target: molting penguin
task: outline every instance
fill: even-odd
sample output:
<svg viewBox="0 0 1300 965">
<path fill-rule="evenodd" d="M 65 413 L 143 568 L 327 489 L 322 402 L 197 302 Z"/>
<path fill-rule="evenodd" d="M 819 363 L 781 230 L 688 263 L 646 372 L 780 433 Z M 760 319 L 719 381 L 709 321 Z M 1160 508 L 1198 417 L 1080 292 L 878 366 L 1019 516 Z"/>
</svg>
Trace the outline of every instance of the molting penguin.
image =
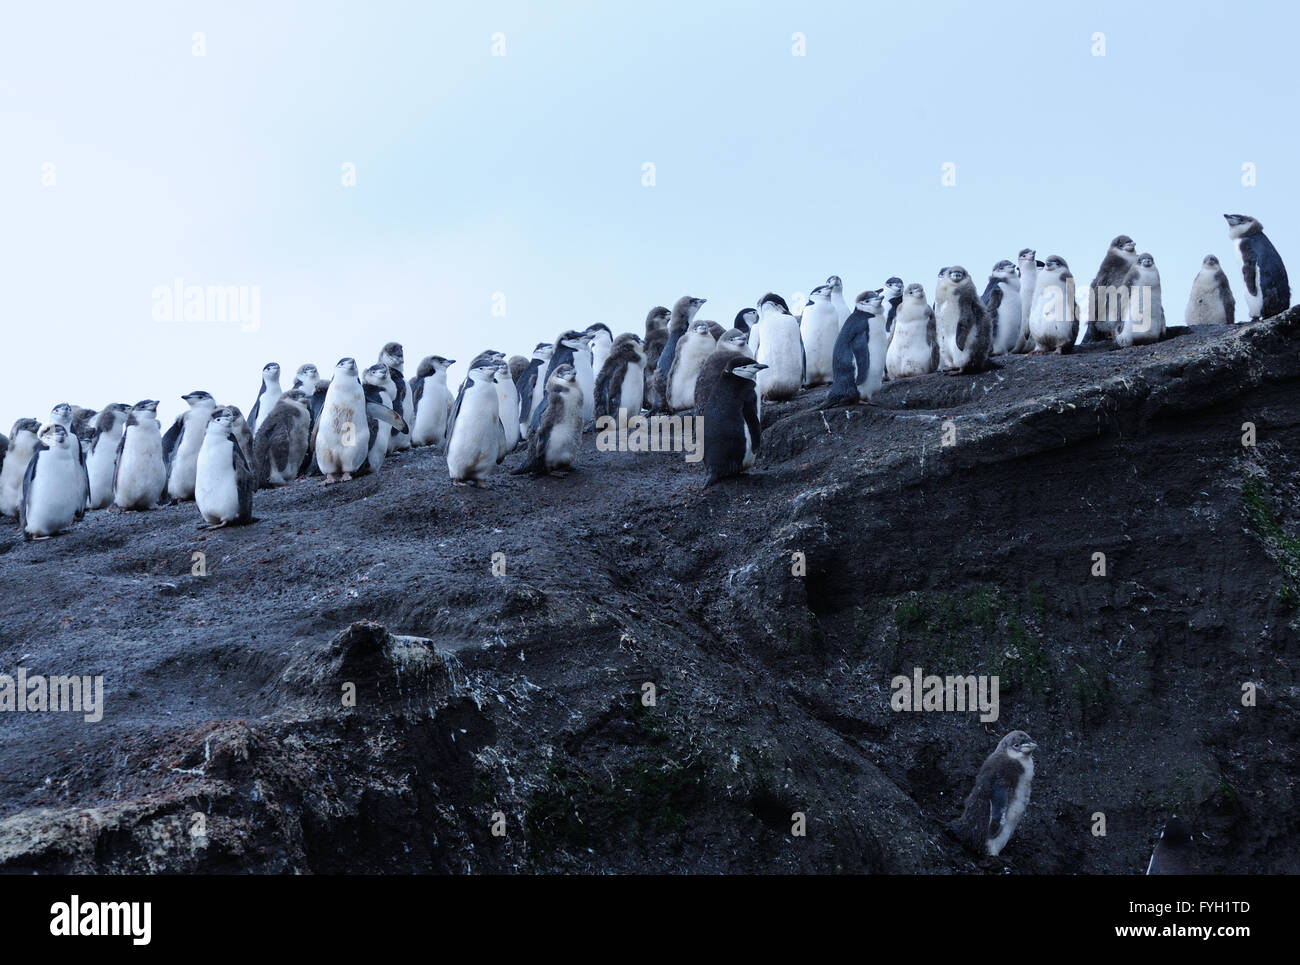
<svg viewBox="0 0 1300 965">
<path fill-rule="evenodd" d="M 961 266 L 950 266 L 945 271 L 936 290 L 936 322 L 941 354 L 941 367 L 955 373 L 978 373 L 988 368 L 992 337 L 992 319 L 979 299 L 973 279 Z"/>
<path fill-rule="evenodd" d="M 443 445 L 447 422 L 453 400 L 447 384 L 448 370 L 455 360 L 437 356 L 429 356 L 422 360 L 417 370 L 417 377 L 411 383 L 412 397 L 415 413 L 411 436 L 412 444 L 416 446 Z"/>
<path fill-rule="evenodd" d="M 182 415 L 178 416 L 162 440 L 163 451 L 167 466 L 167 494 L 172 500 L 179 501 L 193 499 L 197 461 L 207 423 L 217 406 L 212 396 L 207 391 L 195 390 L 182 397 L 189 407 Z"/>
<path fill-rule="evenodd" d="M 753 465 L 760 447 L 761 427 L 759 421 L 755 380 L 766 367 L 747 356 L 735 355 L 729 357 L 705 405 L 703 415 L 703 458 L 708 474 L 705 487 L 744 472 Z"/>
<path fill-rule="evenodd" d="M 313 364 L 308 363 L 300 366 L 297 370 L 292 388 L 300 390 L 309 398 L 315 395 L 317 389 L 321 383 L 321 381 L 317 367 Z"/>
<path fill-rule="evenodd" d="M 83 469 L 84 481 L 83 506 L 89 499 L 89 478 L 85 471 L 85 457 L 86 449 L 82 443 L 82 435 L 85 430 L 83 426 L 79 428 L 79 420 L 84 419 L 87 414 L 94 415 L 93 411 L 61 402 L 51 410 L 49 425 L 58 425 L 64 428 L 75 442 L 74 450 Z"/>
<path fill-rule="evenodd" d="M 821 408 L 869 402 L 882 383 L 888 337 L 886 330 L 886 317 L 882 290 L 861 292 L 855 301 L 855 309 L 840 331 L 834 347 L 832 384 Z"/>
<path fill-rule="evenodd" d="M 658 358 L 667 340 L 667 330 L 671 314 L 669 309 L 663 306 L 655 306 L 648 313 L 645 320 L 644 340 L 647 352 L 647 373 L 651 374 L 655 371 Z M 651 386 L 647 386 L 647 397 Z"/>
<path fill-rule="evenodd" d="M 319 469 L 325 476 L 326 485 L 337 482 L 341 476 L 344 481 L 351 480 L 353 475 L 366 461 L 370 444 L 367 414 L 367 405 L 356 362 L 350 356 L 339 360 L 324 398 L 323 405 L 316 425 L 312 444 Z"/>
<path fill-rule="evenodd" d="M 1137 259 L 1135 242 L 1124 234 L 1113 239 L 1107 252 L 1090 287 L 1088 310 L 1088 322 L 1083 341 L 1085 343 L 1112 338 L 1117 324 L 1122 320 L 1122 305 L 1127 298 L 1120 294 L 1120 289 Z"/>
<path fill-rule="evenodd" d="M 997 856 L 1007 843 L 1022 817 L 1029 802 L 1034 769 L 1033 752 L 1038 748 L 1026 732 L 1016 730 L 1004 737 L 979 770 L 974 787 L 966 799 L 963 814 L 950 828 L 965 845 L 977 853 Z"/>
<path fill-rule="evenodd" d="M 1246 303 L 1251 321 L 1264 317 L 1271 317 L 1284 311 L 1290 306 L 1290 290 L 1286 271 L 1280 255 L 1264 233 L 1261 223 L 1253 217 L 1239 214 L 1225 214 L 1230 237 L 1237 241 L 1243 264 L 1243 276 L 1247 290 Z"/>
<path fill-rule="evenodd" d="M 156 415 L 158 402 L 154 400 L 142 400 L 132 407 L 118 448 L 113 489 L 115 505 L 124 510 L 147 510 L 153 508 L 164 496 L 168 474 L 164 455 L 161 428 Z"/>
<path fill-rule="evenodd" d="M 806 368 L 803 384 L 808 387 L 829 383 L 832 378 L 832 360 L 835 343 L 840 330 L 841 319 L 836 308 L 830 300 L 831 290 L 829 286 L 823 285 L 812 289 L 810 299 L 802 314 L 800 329 Z"/>
<path fill-rule="evenodd" d="M 393 410 L 396 394 L 396 387 L 391 374 L 391 367 L 382 361 L 367 368 L 362 374 L 362 384 L 368 410 L 373 403 Z M 363 468 L 369 472 L 378 472 L 390 450 L 389 442 L 393 431 L 392 425 L 372 417 L 367 410 L 367 422 L 370 442 Z"/>
<path fill-rule="evenodd" d="M 401 343 L 391 342 L 385 345 L 379 354 L 378 363 L 388 366 L 394 386 L 395 392 L 392 403 L 388 406 L 398 413 L 407 427 L 400 429 L 394 427 L 390 434 L 389 445 L 389 452 L 402 451 L 409 449 L 411 445 L 409 423 L 414 417 L 414 407 L 404 375 L 404 351 Z"/>
<path fill-rule="evenodd" d="M 805 369 L 804 348 L 798 321 L 789 312 L 784 299 L 772 292 L 761 297 L 758 305 L 759 322 L 750 332 L 749 348 L 751 355 L 761 366 L 757 371 L 757 391 L 763 400 L 784 401 L 794 398 L 804 381 Z"/>
<path fill-rule="evenodd" d="M 1036 259 L 1036 253 L 1034 249 L 1027 248 L 1020 251 L 1017 263 L 1020 281 L 1020 301 L 1022 318 L 1021 322 L 1020 337 L 1014 351 L 1018 353 L 1027 353 L 1033 349 L 1034 342 L 1029 332 L 1029 318 L 1037 282 L 1038 269 L 1045 266 Z"/>
<path fill-rule="evenodd" d="M 508 364 L 500 361 L 495 382 L 503 428 L 503 446 L 501 457 L 514 450 L 522 442 L 519 420 L 520 402 L 517 390 L 510 376 Z"/>
<path fill-rule="evenodd" d="M 707 300 L 686 295 L 675 301 L 668 327 L 668 337 L 656 362 L 651 411 L 657 413 L 668 411 L 667 387 L 668 375 L 672 365 L 677 343 L 684 336 L 699 310 Z"/>
<path fill-rule="evenodd" d="M 206 428 L 202 447 L 198 458 L 195 491 L 195 502 L 205 522 L 199 528 L 219 528 L 231 523 L 242 525 L 256 521 L 252 516 L 252 502 L 255 485 L 254 475 L 235 431 L 235 417 L 229 406 L 215 410 Z"/>
<path fill-rule="evenodd" d="M 581 357 L 587 353 L 588 335 L 571 330 L 562 334 L 554 343 L 542 385 L 549 386 L 549 378 L 560 365 L 566 364 L 572 365 L 578 373 L 581 369 Z M 544 394 L 530 413 L 529 432 L 539 427 L 546 405 L 546 397 Z M 591 388 L 594 396 L 594 375 Z M 592 405 L 594 411 L 594 397 Z"/>
<path fill-rule="evenodd" d="M 991 355 L 1009 354 L 1014 351 L 1020 339 L 1023 316 L 1020 295 L 1020 283 L 1016 265 L 1006 259 L 999 261 L 993 268 L 986 288 L 980 300 L 988 312 L 993 325 Z"/>
<path fill-rule="evenodd" d="M 94 428 L 86 458 L 86 465 L 90 488 L 88 509 L 104 509 L 113 502 L 113 481 L 115 473 L 118 446 L 124 433 L 131 409 L 123 403 L 111 403 L 96 416 Z"/>
<path fill-rule="evenodd" d="M 702 415 L 706 403 L 723 372 L 729 359 L 737 355 L 748 356 L 748 333 L 738 328 L 734 328 L 727 332 L 718 340 L 712 353 L 706 360 L 697 378 L 694 393 L 694 415 Z"/>
<path fill-rule="evenodd" d="M 285 486 L 296 478 L 309 451 L 311 423 L 310 398 L 302 390 L 292 389 L 282 395 L 275 405 L 262 419 L 255 436 L 253 452 L 256 481 L 259 488 Z"/>
<path fill-rule="evenodd" d="M 907 287 L 897 313 L 886 353 L 886 372 L 891 380 L 926 374 L 936 371 L 939 363 L 936 316 L 927 302 L 923 287 L 915 282 Z"/>
<path fill-rule="evenodd" d="M 1029 333 L 1035 344 L 1033 354 L 1041 354 L 1054 351 L 1059 355 L 1072 352 L 1078 333 L 1079 324 L 1075 294 L 1075 281 L 1064 259 L 1056 255 L 1050 255 L 1037 275 L 1029 321 Z"/>
<path fill-rule="evenodd" d="M 829 300 L 836 313 L 839 325 L 843 325 L 851 313 L 844 298 L 842 279 L 836 275 L 829 276 L 825 282 L 828 292 Z"/>
<path fill-rule="evenodd" d="M 530 363 L 530 360 L 520 355 L 512 355 L 507 360 L 509 371 L 509 376 L 512 383 L 516 384 L 519 378 Z"/>
<path fill-rule="evenodd" d="M 7 516 L 17 517 L 21 510 L 23 481 L 29 461 L 41 444 L 39 436 L 42 427 L 36 419 L 24 418 L 14 422 L 9 438 L 9 445 L 4 462 L 0 469 L 0 512 Z"/>
<path fill-rule="evenodd" d="M 277 362 L 269 362 L 262 369 L 262 380 L 255 402 L 250 411 L 247 422 L 250 430 L 255 433 L 259 419 L 271 410 L 279 399 L 282 393 L 280 382 L 281 369 Z"/>
<path fill-rule="evenodd" d="M 695 404 L 694 391 L 699 374 L 708 358 L 713 354 L 716 346 L 716 339 L 712 333 L 710 323 L 705 321 L 695 321 L 679 340 L 675 348 L 673 361 L 668 373 L 665 401 L 669 414 L 692 409 Z"/>
<path fill-rule="evenodd" d="M 500 405 L 495 382 L 497 371 L 495 361 L 487 360 L 471 369 L 463 384 L 450 421 L 450 433 L 446 443 L 447 467 L 451 481 L 457 485 L 481 485 L 493 465 L 497 464 L 504 441 L 504 429 L 500 416 Z"/>
<path fill-rule="evenodd" d="M 511 474 L 517 475 L 527 473 L 565 475 L 572 466 L 581 439 L 584 418 L 581 392 L 574 367 L 567 363 L 557 368 L 548 381 L 545 413 L 539 427 L 528 436 L 528 460 Z"/>
<path fill-rule="evenodd" d="M 66 529 L 83 516 L 86 496 L 85 472 L 79 441 L 72 431 L 59 424 L 52 424 L 43 428 L 39 436 L 39 443 L 25 470 L 19 520 L 26 539 L 46 539 Z"/>
<path fill-rule="evenodd" d="M 593 373 L 593 387 L 595 375 L 599 373 L 609 355 L 612 348 L 613 335 L 608 326 L 602 323 L 596 323 L 586 328 L 586 333 L 591 335 L 590 345 L 592 369 Z"/>
<path fill-rule="evenodd" d="M 596 417 L 609 416 L 617 420 L 621 409 L 628 419 L 639 414 L 644 402 L 644 377 L 646 362 L 646 354 L 643 340 L 632 332 L 619 335 L 614 341 L 609 355 L 596 380 Z"/>
<path fill-rule="evenodd" d="M 1165 333 L 1165 318 L 1162 305 L 1159 273 L 1155 266 L 1153 257 L 1148 253 L 1142 253 L 1124 280 L 1124 286 L 1129 293 L 1125 312 L 1113 334 L 1116 345 L 1123 348 L 1138 344 L 1149 344 L 1159 341 Z"/>
<path fill-rule="evenodd" d="M 1227 278 L 1216 256 L 1209 254 L 1203 259 L 1202 266 L 1194 280 L 1185 315 L 1185 324 L 1189 326 L 1198 325 L 1229 325 L 1234 323 L 1236 304 Z"/>
</svg>

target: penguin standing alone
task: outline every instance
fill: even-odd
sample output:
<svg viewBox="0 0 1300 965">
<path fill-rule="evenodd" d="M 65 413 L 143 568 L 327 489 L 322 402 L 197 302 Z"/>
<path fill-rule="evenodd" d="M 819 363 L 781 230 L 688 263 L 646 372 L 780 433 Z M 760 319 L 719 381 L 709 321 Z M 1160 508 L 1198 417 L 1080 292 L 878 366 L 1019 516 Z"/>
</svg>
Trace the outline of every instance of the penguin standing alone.
<svg viewBox="0 0 1300 965">
<path fill-rule="evenodd" d="M 1006 845 L 1021 820 L 1029 802 L 1034 768 L 1033 752 L 1038 748 L 1026 732 L 1017 730 L 1006 735 L 985 761 L 978 772 L 975 785 L 966 799 L 963 814 L 950 828 L 965 845 L 978 853 L 997 856 Z"/>
<path fill-rule="evenodd" d="M 1290 307 L 1290 294 L 1288 277 L 1282 260 L 1275 247 L 1263 232 L 1262 224 L 1254 217 L 1238 214 L 1225 214 L 1231 239 L 1237 240 L 1243 263 L 1243 278 L 1247 289 L 1246 302 L 1251 321 L 1278 314 Z"/>
</svg>

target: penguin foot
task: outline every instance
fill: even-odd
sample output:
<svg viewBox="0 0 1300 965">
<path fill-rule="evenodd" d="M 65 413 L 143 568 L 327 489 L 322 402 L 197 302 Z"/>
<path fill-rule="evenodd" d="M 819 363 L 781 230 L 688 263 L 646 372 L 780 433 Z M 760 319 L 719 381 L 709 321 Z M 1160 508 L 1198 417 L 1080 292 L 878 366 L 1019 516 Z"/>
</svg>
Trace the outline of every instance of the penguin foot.
<svg viewBox="0 0 1300 965">
<path fill-rule="evenodd" d="M 348 472 L 344 472 L 341 477 L 341 481 L 352 481 L 353 477 L 352 473 Z"/>
<path fill-rule="evenodd" d="M 334 474 L 326 474 L 322 485 L 328 486 L 338 482 L 338 477 Z"/>
<path fill-rule="evenodd" d="M 51 539 L 53 537 L 49 535 L 44 535 L 42 536 L 28 536 L 28 540 L 33 542 L 38 541 L 42 541 Z"/>
</svg>

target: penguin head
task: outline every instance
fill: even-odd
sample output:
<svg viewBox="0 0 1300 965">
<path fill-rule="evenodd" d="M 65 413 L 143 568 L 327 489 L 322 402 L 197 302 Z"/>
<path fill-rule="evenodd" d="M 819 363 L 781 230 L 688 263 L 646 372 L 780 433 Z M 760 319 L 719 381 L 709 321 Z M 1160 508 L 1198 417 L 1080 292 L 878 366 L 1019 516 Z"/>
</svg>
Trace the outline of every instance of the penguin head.
<svg viewBox="0 0 1300 965">
<path fill-rule="evenodd" d="M 743 329 L 756 325 L 758 320 L 758 313 L 756 309 L 752 308 L 745 308 L 738 312 L 733 323 L 735 328 L 739 328 Z"/>
<path fill-rule="evenodd" d="M 214 410 L 209 421 L 209 427 L 216 427 L 220 431 L 229 431 L 235 425 L 238 414 L 234 407 L 228 406 L 224 406 Z"/>
<path fill-rule="evenodd" d="M 554 344 L 546 343 L 548 344 L 540 345 L 534 350 L 532 357 L 540 360 L 544 362 L 549 361 L 553 355 L 554 349 Z"/>
<path fill-rule="evenodd" d="M 587 327 L 584 334 L 590 334 L 593 339 L 599 338 L 602 334 L 609 337 L 612 341 L 613 335 L 609 327 L 603 323 L 595 323 Z"/>
<path fill-rule="evenodd" d="M 574 350 L 578 350 L 584 348 L 589 342 L 591 336 L 586 333 L 581 333 L 574 330 L 570 330 L 562 335 L 559 340 L 559 344 Z"/>
<path fill-rule="evenodd" d="M 195 390 L 181 397 L 192 408 L 202 408 L 210 405 L 215 407 L 215 401 L 211 394 L 203 390 Z"/>
<path fill-rule="evenodd" d="M 1018 266 L 1022 271 L 1037 265 L 1036 250 L 1029 248 L 1025 248 L 1020 251 L 1017 258 Z"/>
<path fill-rule="evenodd" d="M 657 328 L 666 328 L 670 317 L 670 311 L 667 307 L 661 306 L 655 306 L 648 313 L 646 319 L 646 327 L 647 331 Z"/>
<path fill-rule="evenodd" d="M 1036 750 L 1037 745 L 1026 732 L 1018 730 L 1009 733 L 1000 741 L 998 749 L 1007 753 L 1013 757 L 1022 760 L 1029 757 Z"/>
<path fill-rule="evenodd" d="M 700 320 L 692 323 L 691 331 L 698 335 L 705 334 L 712 337 L 711 326 L 711 322 L 704 320 Z"/>
<path fill-rule="evenodd" d="M 142 413 L 155 414 L 159 404 L 159 400 L 143 400 L 136 403 L 131 410 L 134 413 L 138 412 Z"/>
<path fill-rule="evenodd" d="M 1132 255 L 1136 250 L 1135 242 L 1128 235 L 1120 235 L 1113 239 L 1110 246 L 1113 250 L 1120 251 Z"/>
<path fill-rule="evenodd" d="M 265 379 L 278 381 L 280 377 L 281 369 L 279 364 L 275 362 L 270 362 L 264 365 L 262 372 Z"/>
<path fill-rule="evenodd" d="M 388 342 L 382 349 L 378 361 L 383 364 L 397 369 L 400 374 L 404 366 L 404 352 L 403 347 L 400 343 L 392 342 Z"/>
<path fill-rule="evenodd" d="M 963 285 L 969 278 L 969 274 L 962 266 L 951 266 L 946 270 L 945 275 L 952 284 L 957 285 Z"/>
<path fill-rule="evenodd" d="M 10 433 L 10 438 L 11 444 L 17 441 L 18 436 L 23 433 L 30 433 L 34 436 L 38 434 L 41 428 L 40 424 L 36 419 L 28 418 L 19 418 L 14 424 Z"/>
<path fill-rule="evenodd" d="M 885 288 L 888 293 L 887 297 L 901 297 L 904 291 L 905 286 L 903 280 L 896 276 L 892 276 L 885 282 Z"/>
<path fill-rule="evenodd" d="M 314 364 L 303 364 L 298 369 L 296 373 L 296 379 L 305 383 L 309 380 L 313 382 L 319 379 L 319 372 L 317 368 Z"/>
<path fill-rule="evenodd" d="M 337 375 L 347 378 L 358 378 L 358 368 L 355 359 L 351 357 L 343 357 L 336 364 L 335 371 Z"/>
<path fill-rule="evenodd" d="M 301 406 L 305 408 L 310 404 L 310 396 L 305 392 L 300 389 L 290 389 L 282 395 L 281 399 L 286 400 L 290 403 Z"/>
<path fill-rule="evenodd" d="M 749 337 L 747 332 L 739 328 L 733 328 L 725 333 L 719 341 L 718 346 L 738 351 L 743 349 L 748 345 Z"/>
<path fill-rule="evenodd" d="M 1224 214 L 1223 216 L 1228 224 L 1230 237 L 1235 239 L 1262 232 L 1262 224 L 1256 219 L 1250 216 L 1239 214 Z"/>
<path fill-rule="evenodd" d="M 700 308 L 706 303 L 707 299 L 686 295 L 684 295 L 675 302 L 673 310 L 675 314 L 684 315 L 688 321 L 693 320 Z"/>
<path fill-rule="evenodd" d="M 381 362 L 368 367 L 363 374 L 363 383 L 391 393 L 395 392 L 396 387 L 391 376 L 390 365 Z"/>
<path fill-rule="evenodd" d="M 860 293 L 855 300 L 855 309 L 865 311 L 875 315 L 880 314 L 883 304 L 883 289 L 874 291 L 870 290 Z"/>
<path fill-rule="evenodd" d="M 831 275 L 826 280 L 826 285 L 831 292 L 837 292 L 842 291 L 843 285 L 841 278 L 837 275 Z"/>
<path fill-rule="evenodd" d="M 41 443 L 51 449 L 62 448 L 66 446 L 70 437 L 69 431 L 63 426 L 57 423 L 52 423 L 43 427 L 40 431 L 38 437 Z"/>
<path fill-rule="evenodd" d="M 548 385 L 565 389 L 575 385 L 576 381 L 576 371 L 573 365 L 566 363 L 556 366 Z"/>
<path fill-rule="evenodd" d="M 1016 265 L 1004 258 L 994 265 L 991 274 L 992 278 L 1000 281 L 1004 281 L 1008 280 L 1016 275 L 1017 269 Z"/>
<path fill-rule="evenodd" d="M 72 407 L 69 403 L 60 403 L 52 408 L 50 415 L 51 422 L 65 426 L 70 426 L 73 418 Z"/>
<path fill-rule="evenodd" d="M 759 371 L 768 368 L 767 365 L 759 363 L 751 357 L 741 355 L 728 360 L 724 370 L 728 374 L 750 381 L 754 381 Z"/>
<path fill-rule="evenodd" d="M 485 382 L 494 382 L 497 369 L 495 363 L 491 360 L 479 360 L 472 364 L 469 373 L 469 378 L 476 383 Z"/>
<path fill-rule="evenodd" d="M 1043 266 L 1048 271 L 1054 272 L 1069 269 L 1066 262 L 1060 255 L 1049 255 L 1046 260 Z"/>
<path fill-rule="evenodd" d="M 913 302 L 920 302 L 924 303 L 926 299 L 925 291 L 922 285 L 918 283 L 912 283 L 906 287 L 904 294 L 905 298 Z"/>
<path fill-rule="evenodd" d="M 809 294 L 809 300 L 820 303 L 829 301 L 831 290 L 829 285 L 820 285 L 813 288 Z"/>
<path fill-rule="evenodd" d="M 1214 270 L 1219 269 L 1220 263 L 1216 256 L 1210 253 L 1209 255 L 1205 256 L 1202 262 L 1202 266 L 1208 269 Z"/>
<path fill-rule="evenodd" d="M 768 292 L 759 299 L 757 306 L 760 313 L 768 306 L 784 314 L 790 314 L 790 310 L 788 305 L 783 297 L 773 292 Z"/>
<path fill-rule="evenodd" d="M 1152 255 L 1148 253 L 1143 253 L 1137 257 L 1137 264 L 1144 268 L 1150 269 L 1154 268 L 1154 259 Z"/>
</svg>

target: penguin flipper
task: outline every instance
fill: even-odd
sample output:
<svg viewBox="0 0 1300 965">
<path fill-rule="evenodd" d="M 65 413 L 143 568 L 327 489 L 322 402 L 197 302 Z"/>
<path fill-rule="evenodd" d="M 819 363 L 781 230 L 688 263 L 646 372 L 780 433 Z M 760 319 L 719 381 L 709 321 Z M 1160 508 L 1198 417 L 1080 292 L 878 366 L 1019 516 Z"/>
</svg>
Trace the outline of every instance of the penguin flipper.
<svg viewBox="0 0 1300 965">
<path fill-rule="evenodd" d="M 232 444 L 232 467 L 235 474 L 240 520 L 251 523 L 253 491 L 256 487 L 257 483 L 246 456 L 233 433 L 230 437 Z"/>
<path fill-rule="evenodd" d="M 41 442 L 36 448 L 26 468 L 22 482 L 22 490 L 18 516 L 20 528 L 25 530 L 27 515 L 27 507 L 40 453 L 49 448 Z"/>
<path fill-rule="evenodd" d="M 162 439 L 162 446 L 164 462 L 169 474 L 174 453 L 183 433 L 184 414 L 177 417 Z"/>
<path fill-rule="evenodd" d="M 418 411 L 418 407 L 423 394 L 424 377 L 418 377 L 411 381 L 412 412 Z"/>
<path fill-rule="evenodd" d="M 367 402 L 366 409 L 367 418 L 385 422 L 400 431 L 406 431 L 407 425 L 405 421 L 399 413 L 380 402 Z"/>
<path fill-rule="evenodd" d="M 1257 277 L 1258 261 L 1252 244 L 1241 244 L 1240 249 L 1243 261 L 1243 277 L 1247 291 L 1253 297 L 1259 296 Z"/>
<path fill-rule="evenodd" d="M 444 437 L 444 452 L 449 450 L 455 423 L 458 417 L 466 389 L 474 384 L 473 380 L 468 376 L 461 383 L 454 403 L 449 412 Z"/>
</svg>

